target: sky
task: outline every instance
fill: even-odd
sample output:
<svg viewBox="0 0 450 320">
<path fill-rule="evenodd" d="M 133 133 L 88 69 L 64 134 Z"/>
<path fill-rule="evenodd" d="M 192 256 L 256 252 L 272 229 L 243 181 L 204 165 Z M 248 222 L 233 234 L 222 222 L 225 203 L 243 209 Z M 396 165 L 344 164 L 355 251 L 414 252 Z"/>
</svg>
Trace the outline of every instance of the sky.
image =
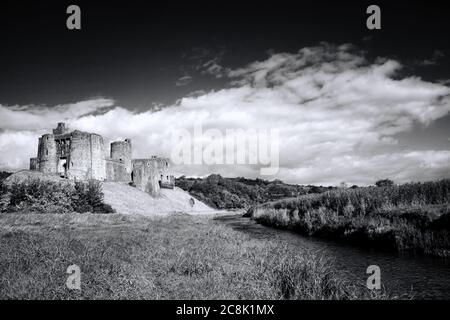
<svg viewBox="0 0 450 320">
<path fill-rule="evenodd" d="M 329 2 L 305 1 L 266 3 L 258 1 L 230 1 L 157 4 L 141 1 L 113 4 L 106 1 L 46 2 L 2 1 L 0 8 L 0 170 L 17 170 L 27 168 L 29 161 L 37 152 L 37 138 L 64 120 L 71 128 L 102 134 L 107 142 L 119 139 L 132 138 L 135 158 L 157 154 L 170 157 L 173 146 L 172 133 L 183 128 L 190 130 L 197 124 L 206 129 L 266 129 L 279 131 L 279 169 L 276 175 L 262 177 L 271 180 L 277 178 L 289 183 L 335 185 L 344 181 L 349 184 L 367 185 L 387 177 L 398 183 L 450 178 L 450 53 L 448 12 L 441 1 L 412 1 L 377 2 L 381 9 L 381 30 L 368 30 L 366 9 L 370 2 L 361 1 Z M 214 173 L 230 176 L 261 177 L 257 165 L 184 165 L 173 166 L 176 173 L 191 176 L 203 176 Z M 81 9 L 81 30 L 69 31 L 66 27 L 66 7 L 77 3 Z"/>
</svg>

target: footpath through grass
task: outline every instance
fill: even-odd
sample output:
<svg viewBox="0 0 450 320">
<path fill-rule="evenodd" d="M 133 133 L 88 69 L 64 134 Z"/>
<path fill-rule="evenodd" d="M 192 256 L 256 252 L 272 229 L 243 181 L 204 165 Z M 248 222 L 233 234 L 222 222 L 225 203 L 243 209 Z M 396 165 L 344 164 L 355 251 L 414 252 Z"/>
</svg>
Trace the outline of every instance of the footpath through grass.
<svg viewBox="0 0 450 320">
<path fill-rule="evenodd" d="M 337 276 L 329 260 L 310 252 L 303 252 L 268 241 L 251 239 L 246 235 L 225 226 L 214 224 L 211 217 L 198 217 L 179 215 L 152 219 L 140 216 L 81 214 L 1 214 L 0 219 L 0 299 L 253 299 L 339 299 L 374 298 L 372 294 L 360 284 L 346 283 Z M 66 288 L 67 266 L 77 264 L 81 269 L 81 291 L 72 291 Z M 377 298 L 386 298 L 378 294 Z"/>
</svg>

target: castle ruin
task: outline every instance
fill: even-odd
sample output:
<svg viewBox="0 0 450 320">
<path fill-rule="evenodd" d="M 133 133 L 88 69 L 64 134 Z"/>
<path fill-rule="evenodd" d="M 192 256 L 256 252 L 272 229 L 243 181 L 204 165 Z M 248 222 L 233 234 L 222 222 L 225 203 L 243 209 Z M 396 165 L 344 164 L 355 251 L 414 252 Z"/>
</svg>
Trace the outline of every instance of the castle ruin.
<svg viewBox="0 0 450 320">
<path fill-rule="evenodd" d="M 105 146 L 102 136 L 94 133 L 83 132 L 78 130 L 70 131 L 64 123 L 58 123 L 52 134 L 43 134 L 38 141 L 38 150 L 37 157 L 30 159 L 30 170 L 35 170 L 50 174 L 57 174 L 62 177 L 75 180 L 86 180 L 93 179 L 103 181 L 123 182 L 133 184 L 139 189 L 154 195 L 159 194 L 160 188 L 174 188 L 174 177 L 171 173 L 169 165 L 169 159 L 155 156 L 145 159 L 132 159 L 132 145 L 131 140 L 117 141 L 111 143 L 109 157 L 105 153 Z"/>
</svg>

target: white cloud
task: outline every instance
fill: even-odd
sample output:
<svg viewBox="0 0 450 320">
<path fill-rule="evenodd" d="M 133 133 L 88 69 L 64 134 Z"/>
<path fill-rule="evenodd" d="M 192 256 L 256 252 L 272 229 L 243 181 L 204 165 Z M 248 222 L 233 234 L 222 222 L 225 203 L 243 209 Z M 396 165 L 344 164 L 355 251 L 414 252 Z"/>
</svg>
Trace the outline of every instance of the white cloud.
<svg viewBox="0 0 450 320">
<path fill-rule="evenodd" d="M 418 65 L 423 66 L 431 66 L 438 65 L 440 60 L 445 56 L 444 52 L 439 50 L 435 50 L 433 53 L 433 55 L 431 57 L 418 62 Z"/>
<path fill-rule="evenodd" d="M 0 105 L 0 128 L 6 130 L 31 130 L 46 129 L 54 125 L 54 123 L 74 119 L 93 113 L 105 111 L 114 104 L 114 101 L 110 99 L 105 99 L 93 99 L 69 104 L 53 106 L 54 107 L 28 105 L 24 106 L 8 106 Z"/>
<path fill-rule="evenodd" d="M 319 158 L 317 162 L 305 167 L 297 168 L 283 168 L 280 173 L 280 178 L 291 183 L 300 180 L 306 183 L 329 185 L 337 185 L 339 181 L 344 181 L 351 185 L 354 184 L 372 184 L 377 180 L 387 178 L 393 179 L 396 183 L 401 183 L 413 181 L 422 181 L 438 179 L 446 177 L 450 177 L 449 165 L 450 161 L 450 150 L 441 150 L 437 151 L 428 150 L 422 151 L 399 152 L 378 154 L 370 156 L 361 156 L 352 154 L 335 156 L 330 157 L 329 159 Z"/>
<path fill-rule="evenodd" d="M 11 154 L 10 158 L 2 157 L 2 163 L 14 167 L 26 166 L 31 148 L 25 147 L 25 140 L 15 141 L 14 134 L 34 135 L 35 140 L 42 129 L 49 129 L 63 119 L 74 128 L 101 133 L 107 139 L 132 138 L 136 158 L 154 154 L 170 155 L 172 133 L 179 128 L 190 128 L 199 123 L 205 128 L 230 129 L 234 128 L 279 129 L 281 141 L 279 178 L 289 182 L 335 184 L 344 181 L 357 184 L 367 184 L 381 178 L 391 178 L 399 182 L 433 179 L 450 175 L 450 150 L 419 150 L 397 151 L 395 135 L 412 129 L 415 123 L 429 125 L 450 112 L 450 88 L 444 84 L 427 82 L 417 77 L 400 77 L 401 62 L 389 59 L 370 61 L 350 45 L 334 46 L 325 43 L 316 47 L 304 48 L 295 53 L 279 53 L 236 70 L 223 69 L 231 80 L 232 87 L 185 97 L 176 104 L 157 111 L 134 112 L 119 106 L 111 107 L 111 100 L 94 100 L 53 108 L 11 107 L 0 106 L 0 114 L 9 118 L 1 117 L 2 128 L 8 129 L 0 134 L 0 140 L 5 139 L 11 143 L 0 143 L 0 153 Z M 242 175 L 254 177 L 260 172 L 255 166 L 185 166 L 176 168 L 177 172 L 189 175 L 203 175 L 214 172 L 232 176 Z M 387 153 L 387 147 L 398 152 Z"/>
<path fill-rule="evenodd" d="M 193 81 L 191 80 L 193 80 L 191 76 L 185 75 L 187 76 L 183 76 L 178 79 L 175 83 L 176 86 L 178 87 L 187 85 Z"/>
<path fill-rule="evenodd" d="M 202 73 L 203 74 L 211 75 L 217 78 L 221 78 L 225 76 L 230 70 L 226 68 L 225 68 L 219 64 L 222 58 L 223 57 L 219 56 L 206 62 L 202 65 L 203 70 Z"/>
<path fill-rule="evenodd" d="M 14 170 L 28 167 L 29 163 L 29 159 L 27 157 L 35 156 L 37 152 L 37 138 L 40 132 L 38 131 L 17 131 L 5 130 L 0 133 L 0 169 L 7 170 Z"/>
</svg>

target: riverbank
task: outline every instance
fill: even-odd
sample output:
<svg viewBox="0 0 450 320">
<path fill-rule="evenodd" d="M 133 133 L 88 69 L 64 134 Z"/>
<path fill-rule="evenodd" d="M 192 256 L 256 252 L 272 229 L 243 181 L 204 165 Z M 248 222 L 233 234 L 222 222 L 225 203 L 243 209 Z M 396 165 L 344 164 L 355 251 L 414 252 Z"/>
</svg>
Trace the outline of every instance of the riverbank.
<svg viewBox="0 0 450 320">
<path fill-rule="evenodd" d="M 362 284 L 345 282 L 336 272 L 331 262 L 316 253 L 278 244 L 272 241 L 254 239 L 228 227 L 215 224 L 211 217 L 180 214 L 166 217 L 152 218 L 135 215 L 110 214 L 106 215 L 86 214 L 1 214 L 0 219 L 0 298 L 7 299 L 322 299 L 387 298 L 383 294 L 372 295 Z M 81 290 L 70 290 L 66 288 L 67 266 L 77 264 L 81 270 Z"/>
<path fill-rule="evenodd" d="M 414 183 L 398 186 L 378 187 L 338 190 L 277 201 L 251 207 L 245 215 L 264 225 L 291 230 L 310 236 L 314 236 L 332 239 L 340 239 L 370 247 L 380 247 L 400 251 L 414 251 L 433 256 L 450 257 L 450 179 L 435 182 L 419 183 Z"/>
<path fill-rule="evenodd" d="M 353 243 L 303 235 L 297 232 L 270 227 L 238 214 L 215 216 L 214 221 L 218 224 L 224 225 L 249 236 L 254 239 L 274 241 L 278 243 L 284 243 L 300 251 L 305 250 L 313 252 L 319 252 L 332 262 L 333 270 L 338 273 L 340 278 L 352 283 L 365 283 L 368 276 L 367 271 L 368 265 L 376 265 L 380 267 L 381 273 L 381 284 L 389 295 L 407 299 L 432 300 L 450 300 L 450 259 L 444 259 L 436 257 L 418 254 L 409 251 L 400 253 L 379 248 L 373 248 Z"/>
</svg>

